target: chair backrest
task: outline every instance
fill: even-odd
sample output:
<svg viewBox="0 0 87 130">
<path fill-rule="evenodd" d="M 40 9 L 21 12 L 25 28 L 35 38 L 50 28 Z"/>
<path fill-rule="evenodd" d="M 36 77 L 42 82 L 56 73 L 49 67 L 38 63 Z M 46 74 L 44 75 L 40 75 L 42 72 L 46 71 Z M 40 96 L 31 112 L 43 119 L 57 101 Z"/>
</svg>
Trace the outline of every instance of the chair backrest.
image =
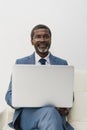
<svg viewBox="0 0 87 130">
<path fill-rule="evenodd" d="M 75 99 L 72 110 L 71 111 L 68 117 L 69 122 L 70 122 L 75 129 L 76 130 L 87 130 L 87 70 L 76 70 L 75 73 L 75 77 L 74 82 L 75 80 L 74 85 L 74 95 Z"/>
</svg>

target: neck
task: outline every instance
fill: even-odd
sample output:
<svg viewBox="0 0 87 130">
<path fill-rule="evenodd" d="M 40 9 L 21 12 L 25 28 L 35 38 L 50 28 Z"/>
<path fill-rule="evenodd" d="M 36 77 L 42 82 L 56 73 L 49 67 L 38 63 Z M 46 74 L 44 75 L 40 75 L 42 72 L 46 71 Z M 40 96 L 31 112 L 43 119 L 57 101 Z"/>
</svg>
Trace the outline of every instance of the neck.
<svg viewBox="0 0 87 130">
<path fill-rule="evenodd" d="M 45 52 L 47 53 L 37 53 L 39 56 L 43 58 L 47 56 L 49 52 Z"/>
</svg>

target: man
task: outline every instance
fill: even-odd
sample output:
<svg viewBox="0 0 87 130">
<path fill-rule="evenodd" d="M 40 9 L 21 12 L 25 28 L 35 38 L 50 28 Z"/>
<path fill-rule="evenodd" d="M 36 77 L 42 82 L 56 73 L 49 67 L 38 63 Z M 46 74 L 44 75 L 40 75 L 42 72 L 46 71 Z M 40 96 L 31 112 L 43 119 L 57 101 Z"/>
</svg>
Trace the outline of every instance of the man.
<svg viewBox="0 0 87 130">
<path fill-rule="evenodd" d="M 15 111 L 13 119 L 13 122 L 9 125 L 11 126 L 17 130 L 40 130 L 73 130 L 72 126 L 66 121 L 66 115 L 68 115 L 69 111 L 69 109 L 67 108 L 57 108 L 53 106 L 45 106 L 41 108 L 15 108 L 14 107 Z M 32 55 L 19 59 L 16 60 L 16 64 L 28 64 L 47 65 L 51 64 L 52 65 L 67 65 L 67 61 L 52 55 L 49 50 L 51 45 L 51 32 L 49 28 L 45 25 L 41 25 L 41 24 L 36 26 L 32 29 L 31 36 L 31 42 L 35 49 L 35 51 Z M 7 104 L 13 107 L 12 104 L 12 82 L 11 80 L 9 86 L 8 90 L 6 94 L 6 98 Z"/>
</svg>

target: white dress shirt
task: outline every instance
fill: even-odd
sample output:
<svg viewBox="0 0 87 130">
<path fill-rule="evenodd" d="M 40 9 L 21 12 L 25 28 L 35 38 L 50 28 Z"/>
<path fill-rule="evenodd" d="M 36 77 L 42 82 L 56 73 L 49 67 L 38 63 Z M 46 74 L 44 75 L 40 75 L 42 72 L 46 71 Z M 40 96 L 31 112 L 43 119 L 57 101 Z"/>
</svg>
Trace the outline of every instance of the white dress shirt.
<svg viewBox="0 0 87 130">
<path fill-rule="evenodd" d="M 40 65 L 42 64 L 38 61 L 43 57 L 40 57 L 35 51 L 35 63 L 36 65 Z M 49 57 L 50 53 L 47 53 L 49 54 L 45 57 L 43 58 L 46 59 L 46 65 L 50 65 L 50 62 Z"/>
</svg>

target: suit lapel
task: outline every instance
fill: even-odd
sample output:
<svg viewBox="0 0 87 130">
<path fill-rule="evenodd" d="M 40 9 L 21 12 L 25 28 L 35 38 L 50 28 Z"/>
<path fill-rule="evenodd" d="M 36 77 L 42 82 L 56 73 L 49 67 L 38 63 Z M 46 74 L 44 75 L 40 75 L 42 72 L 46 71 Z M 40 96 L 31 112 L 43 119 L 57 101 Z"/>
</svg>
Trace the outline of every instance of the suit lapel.
<svg viewBox="0 0 87 130">
<path fill-rule="evenodd" d="M 49 56 L 51 66 L 52 65 L 56 65 L 57 63 L 56 64 L 56 59 L 51 53 Z"/>
<path fill-rule="evenodd" d="M 27 60 L 27 64 L 35 64 L 35 52 L 30 56 L 29 56 Z M 58 61 L 58 58 L 56 61 L 56 59 L 51 53 L 49 56 L 50 64 L 52 65 L 56 65 Z"/>
<path fill-rule="evenodd" d="M 27 64 L 35 64 L 35 53 L 32 54 L 32 55 L 28 57 L 27 62 Z"/>
</svg>

